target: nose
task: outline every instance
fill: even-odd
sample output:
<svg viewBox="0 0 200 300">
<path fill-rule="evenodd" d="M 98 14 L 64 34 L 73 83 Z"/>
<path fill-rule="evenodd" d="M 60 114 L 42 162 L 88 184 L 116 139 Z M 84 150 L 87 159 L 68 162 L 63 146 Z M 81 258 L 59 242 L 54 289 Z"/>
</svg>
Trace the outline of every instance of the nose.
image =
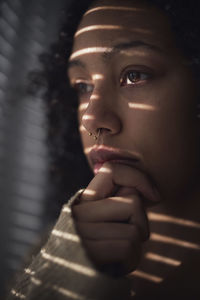
<svg viewBox="0 0 200 300">
<path fill-rule="evenodd" d="M 122 127 L 122 123 L 118 106 L 113 100 L 117 100 L 115 93 L 111 89 L 107 89 L 103 85 L 100 89 L 94 88 L 89 100 L 88 106 L 87 107 L 82 115 L 81 122 L 83 126 L 88 132 L 96 135 L 101 129 L 101 135 L 112 135 L 116 134 L 120 132 Z"/>
</svg>

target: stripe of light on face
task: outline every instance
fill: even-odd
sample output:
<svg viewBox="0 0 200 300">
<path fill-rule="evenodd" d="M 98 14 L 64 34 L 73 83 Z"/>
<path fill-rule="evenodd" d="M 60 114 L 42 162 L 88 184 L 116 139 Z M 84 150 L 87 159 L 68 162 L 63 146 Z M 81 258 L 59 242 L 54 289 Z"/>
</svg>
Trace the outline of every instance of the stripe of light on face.
<svg viewBox="0 0 200 300">
<path fill-rule="evenodd" d="M 92 76 L 92 80 L 95 80 L 93 81 L 97 80 L 101 80 L 105 77 L 101 74 L 93 74 Z"/>
<path fill-rule="evenodd" d="M 154 106 L 145 104 L 135 103 L 130 103 L 129 101 L 128 106 L 129 104 L 129 108 L 142 110 L 155 111 L 158 109 Z"/>
<path fill-rule="evenodd" d="M 192 227 L 198 229 L 200 229 L 200 223 L 184 219 L 174 217 L 166 215 L 160 214 L 149 212 L 148 215 L 149 220 L 152 221 L 161 222 L 165 222 L 174 224 L 183 226 Z"/>
<path fill-rule="evenodd" d="M 181 265 L 181 261 L 176 260 L 171 258 L 159 255 L 155 253 L 147 252 L 145 256 L 145 258 L 151 260 L 155 261 L 169 265 L 174 266 L 179 266 Z"/>
<path fill-rule="evenodd" d="M 90 153 L 90 151 L 94 148 L 92 147 L 86 147 L 84 150 L 84 152 L 86 155 Z"/>
<path fill-rule="evenodd" d="M 70 299 L 82 300 L 86 298 L 84 297 L 83 297 L 80 295 L 74 292 L 64 288 L 57 285 L 53 285 L 52 288 L 52 289 L 61 294 L 67 297 L 70 297 Z"/>
<path fill-rule="evenodd" d="M 88 115 L 87 114 L 83 116 L 82 119 L 85 120 L 94 120 L 95 119 L 94 116 Z"/>
<path fill-rule="evenodd" d="M 152 31 L 144 29 L 137 28 L 133 29 L 128 27 L 115 25 L 90 25 L 92 26 L 87 26 L 81 29 L 76 32 L 75 37 L 77 37 L 84 33 L 91 32 L 89 31 L 102 30 L 123 30 L 132 32 L 137 33 L 148 34 L 152 34 Z"/>
<path fill-rule="evenodd" d="M 86 12 L 84 15 L 85 16 L 91 13 L 103 10 L 111 10 L 126 11 L 130 12 L 131 11 L 137 12 L 139 11 L 143 11 L 143 9 L 134 7 L 117 6 L 116 6 L 101 6 L 93 8 L 92 8 L 87 11 Z"/>
<path fill-rule="evenodd" d="M 76 51 L 71 55 L 69 60 L 71 60 L 80 56 L 89 54 L 104 53 L 109 53 L 114 49 L 110 47 L 89 47 L 87 48 L 86 48 Z"/>
<path fill-rule="evenodd" d="M 52 232 L 53 235 L 57 237 L 61 237 L 60 238 L 74 242 L 80 242 L 80 238 L 76 235 L 66 232 L 64 232 L 59 230 L 55 230 L 55 228 Z"/>
<path fill-rule="evenodd" d="M 76 32 L 75 37 L 76 37 L 82 34 L 83 33 L 90 31 L 99 30 L 120 30 L 121 28 L 121 31 L 124 27 L 123 26 L 113 25 L 91 25 L 93 26 L 88 26 L 81 29 Z"/>
<path fill-rule="evenodd" d="M 82 125 L 80 127 L 79 125 L 79 130 L 82 134 L 83 133 L 87 132 L 86 128 Z"/>
<path fill-rule="evenodd" d="M 66 268 L 70 269 L 74 271 L 90 277 L 93 277 L 97 275 L 96 271 L 92 269 L 76 263 L 72 262 L 56 256 L 54 256 L 44 251 L 46 250 L 42 249 L 41 252 L 43 258 L 54 263 Z"/>
<path fill-rule="evenodd" d="M 97 100 L 101 97 L 97 94 L 93 94 L 90 98 L 90 100 Z"/>
<path fill-rule="evenodd" d="M 152 275 L 154 274 L 147 273 L 143 271 L 137 270 L 134 271 L 134 272 L 129 275 L 132 276 L 133 276 L 141 278 L 155 283 L 159 283 L 163 281 L 163 278 L 158 276 Z"/>
<path fill-rule="evenodd" d="M 156 233 L 152 233 L 150 237 L 150 240 L 174 245 L 195 250 L 200 250 L 200 245 L 195 243 L 192 243 L 187 241 L 174 238 L 167 236 L 161 235 Z"/>
<path fill-rule="evenodd" d="M 79 105 L 79 110 L 82 110 L 80 111 L 85 110 L 86 110 L 88 106 L 89 103 L 81 103 L 83 104 Z"/>
</svg>

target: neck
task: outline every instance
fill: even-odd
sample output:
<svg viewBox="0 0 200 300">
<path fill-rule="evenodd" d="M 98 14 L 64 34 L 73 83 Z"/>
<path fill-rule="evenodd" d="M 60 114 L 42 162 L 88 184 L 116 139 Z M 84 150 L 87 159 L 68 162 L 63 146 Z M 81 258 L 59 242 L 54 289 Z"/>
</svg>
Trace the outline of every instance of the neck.
<svg viewBox="0 0 200 300">
<path fill-rule="evenodd" d="M 199 215 L 200 207 L 200 189 L 198 188 L 195 192 L 190 193 L 190 197 L 184 199 L 182 203 L 172 205 L 168 205 L 162 202 L 158 205 L 148 210 L 148 216 L 151 234 L 149 240 L 144 245 L 144 251 L 140 266 L 137 271 L 133 273 L 134 285 L 139 292 L 142 285 L 142 292 L 145 288 L 151 293 L 151 287 L 150 282 L 155 289 L 155 279 L 160 281 L 159 286 L 166 287 L 167 291 L 174 290 L 174 282 L 176 286 L 176 289 L 181 291 L 183 287 L 183 281 L 186 281 L 189 286 L 192 285 L 199 276 L 199 272 L 200 250 L 199 233 L 200 235 L 200 219 Z M 188 265 L 192 271 L 193 272 L 188 272 Z"/>
<path fill-rule="evenodd" d="M 172 201 L 162 201 L 156 206 L 150 209 L 151 213 L 152 212 L 164 214 L 175 217 L 193 221 L 200 222 L 200 186 L 199 182 L 196 186 L 191 189 L 188 193 L 186 192 L 182 195 L 178 197 L 177 202 L 176 200 Z"/>
</svg>

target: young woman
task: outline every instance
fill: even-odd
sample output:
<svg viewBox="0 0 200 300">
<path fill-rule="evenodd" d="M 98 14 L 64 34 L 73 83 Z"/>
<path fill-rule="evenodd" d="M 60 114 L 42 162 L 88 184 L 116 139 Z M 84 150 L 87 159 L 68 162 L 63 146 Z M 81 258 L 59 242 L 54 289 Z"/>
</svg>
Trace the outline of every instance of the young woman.
<svg viewBox="0 0 200 300">
<path fill-rule="evenodd" d="M 73 14 L 62 30 L 60 42 L 53 48 L 53 52 L 58 51 L 51 66 L 46 63 L 49 82 L 49 92 L 46 97 L 52 102 L 50 120 L 54 120 L 55 112 L 59 118 L 56 134 L 59 129 L 66 140 L 68 130 L 72 136 L 72 127 L 64 125 L 70 107 L 78 107 L 79 130 L 85 155 L 94 175 L 85 189 L 78 192 L 63 209 L 47 243 L 21 277 L 17 287 L 11 291 L 10 299 L 121 299 L 199 299 L 200 295 L 199 281 L 200 275 L 200 222 L 200 188 L 199 184 L 200 156 L 199 57 L 199 36 L 200 26 L 198 18 L 199 6 L 196 2 L 180 1 L 99 0 L 95 1 L 84 1 L 76 10 L 76 19 Z M 67 87 L 65 75 L 67 71 L 71 87 L 76 90 L 76 97 Z"/>
</svg>

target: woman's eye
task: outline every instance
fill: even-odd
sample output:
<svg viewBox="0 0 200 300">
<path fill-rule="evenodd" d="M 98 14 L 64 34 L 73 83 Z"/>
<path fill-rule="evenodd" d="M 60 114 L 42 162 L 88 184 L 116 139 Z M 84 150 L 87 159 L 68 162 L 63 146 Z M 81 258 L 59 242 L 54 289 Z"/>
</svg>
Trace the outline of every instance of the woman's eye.
<svg viewBox="0 0 200 300">
<path fill-rule="evenodd" d="M 89 84 L 85 82 L 75 82 L 77 83 L 73 84 L 73 86 L 77 92 L 79 96 L 83 96 L 83 95 L 91 93 L 93 89 L 93 85 L 91 84 Z"/>
<path fill-rule="evenodd" d="M 129 70 L 131 71 L 128 71 L 121 77 L 120 82 L 121 86 L 132 85 L 136 85 L 138 83 L 139 85 L 139 82 L 144 81 L 150 78 L 151 76 L 150 74 L 139 71 Z"/>
</svg>

